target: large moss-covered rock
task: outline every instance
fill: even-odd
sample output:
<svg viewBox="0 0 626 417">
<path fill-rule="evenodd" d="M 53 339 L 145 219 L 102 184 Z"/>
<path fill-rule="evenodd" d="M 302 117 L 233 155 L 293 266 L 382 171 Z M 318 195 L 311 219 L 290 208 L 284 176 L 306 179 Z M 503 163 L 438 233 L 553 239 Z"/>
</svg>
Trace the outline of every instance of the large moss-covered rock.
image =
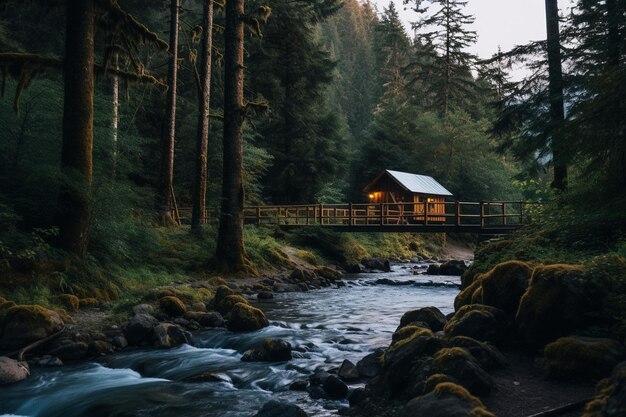
<svg viewBox="0 0 626 417">
<path fill-rule="evenodd" d="M 503 339 L 506 328 L 506 317 L 503 311 L 494 307 L 477 304 L 470 304 L 460 308 L 450 320 L 445 324 L 444 331 L 447 337 L 465 336 L 482 341 L 498 342 Z"/>
<path fill-rule="evenodd" d="M 230 317 L 227 323 L 227 328 L 232 331 L 253 331 L 258 330 L 269 325 L 269 323 L 262 311 L 246 303 L 237 303 L 232 309 L 230 313 Z"/>
<path fill-rule="evenodd" d="M 392 394 L 396 395 L 402 393 L 406 389 L 413 386 L 418 378 L 427 371 L 423 369 L 431 356 L 444 347 L 444 342 L 440 339 L 435 337 L 430 330 L 422 328 L 415 332 L 409 337 L 399 341 L 388 348 L 383 357 L 383 367 L 382 374 L 385 388 L 389 389 Z"/>
<path fill-rule="evenodd" d="M 509 261 L 498 265 L 488 272 L 482 275 L 480 281 L 480 285 L 482 289 L 482 303 L 488 305 L 499 308 L 511 316 L 515 315 L 518 309 L 521 298 L 527 289 L 533 269 L 526 263 L 518 261 Z"/>
<path fill-rule="evenodd" d="M 157 319 L 147 314 L 136 314 L 127 324 L 125 328 L 125 336 L 129 344 L 138 344 L 148 342 L 152 340 L 154 333 L 154 329 L 159 323 Z"/>
<path fill-rule="evenodd" d="M 468 350 L 471 355 L 480 363 L 481 367 L 487 370 L 502 368 L 506 366 L 507 362 L 503 354 L 494 346 L 486 342 L 481 342 L 472 338 L 464 336 L 457 336 L 449 339 L 448 343 L 450 347 L 459 347 Z"/>
<path fill-rule="evenodd" d="M 458 380 L 460 384 L 476 395 L 487 395 L 491 390 L 494 385 L 492 378 L 482 368 L 477 360 L 466 349 L 457 347 L 440 349 L 433 357 L 432 372 L 448 375 Z"/>
<path fill-rule="evenodd" d="M 159 302 L 160 309 L 166 314 L 171 317 L 180 317 L 184 315 L 187 309 L 185 305 L 178 297 L 174 296 L 165 296 L 160 299 Z"/>
<path fill-rule="evenodd" d="M 57 297 L 58 302 L 66 308 L 72 311 L 77 311 L 79 308 L 80 300 L 77 296 L 70 294 L 62 294 Z"/>
<path fill-rule="evenodd" d="M 626 362 L 622 362 L 615 367 L 612 372 L 610 377 L 599 382 L 596 388 L 596 394 L 594 399 L 586 404 L 582 417 L 621 417 L 626 415 Z"/>
<path fill-rule="evenodd" d="M 239 303 L 249 304 L 248 300 L 243 297 L 244 296 L 234 294 L 233 295 L 229 295 L 225 297 L 214 306 L 216 310 L 223 315 L 229 314 L 235 305 Z"/>
<path fill-rule="evenodd" d="M 561 338 L 547 345 L 544 350 L 545 358 L 545 365 L 549 375 L 555 378 L 569 379 L 573 378 L 590 379 L 598 379 L 607 376 L 617 363 L 623 358 L 624 354 L 622 345 L 614 339 L 579 337 L 572 336 Z"/>
<path fill-rule="evenodd" d="M 403 327 L 414 322 L 425 322 L 431 330 L 435 332 L 442 330 L 447 321 L 446 317 L 440 310 L 435 307 L 425 307 L 419 309 L 408 311 L 402 316 L 399 327 Z"/>
<path fill-rule="evenodd" d="M 586 276 L 581 266 L 556 264 L 558 265 L 544 265 L 536 267 L 532 275 L 529 286 L 521 300 L 515 320 L 520 333 L 529 348 L 537 348 L 568 334 L 593 322 L 593 318 L 591 314 L 602 309 L 605 294 L 599 285 L 590 277 Z"/>
<path fill-rule="evenodd" d="M 63 329 L 64 323 L 60 316 L 57 312 L 35 305 L 19 305 L 11 307 L 5 311 L 1 326 L 0 349 L 7 350 L 13 350 L 18 349 L 38 340 L 45 338 Z"/>
<path fill-rule="evenodd" d="M 458 311 L 461 307 L 472 304 L 476 299 L 478 297 L 474 297 L 474 294 L 481 290 L 481 284 L 482 274 L 479 274 L 473 282 L 465 288 L 459 292 L 455 298 L 454 303 L 455 310 Z"/>
<path fill-rule="evenodd" d="M 221 285 L 216 288 L 214 297 L 212 303 L 212 307 L 214 308 L 227 296 L 236 294 L 234 290 L 225 285 Z"/>
<path fill-rule="evenodd" d="M 290 343 L 282 339 L 270 338 L 266 338 L 257 346 L 255 346 L 243 353 L 241 360 L 245 362 L 280 362 L 292 360 L 292 347 Z"/>
<path fill-rule="evenodd" d="M 495 417 L 492 413 L 488 412 L 480 400 L 469 393 L 466 389 L 459 385 L 449 382 L 444 382 L 437 385 L 433 391 L 429 393 L 411 400 L 406 406 L 401 415 L 403 417 L 415 417 L 419 416 L 438 417 Z"/>
<path fill-rule="evenodd" d="M 166 349 L 176 347 L 189 342 L 191 334 L 176 324 L 168 323 L 161 323 L 154 328 L 155 347 Z"/>
</svg>

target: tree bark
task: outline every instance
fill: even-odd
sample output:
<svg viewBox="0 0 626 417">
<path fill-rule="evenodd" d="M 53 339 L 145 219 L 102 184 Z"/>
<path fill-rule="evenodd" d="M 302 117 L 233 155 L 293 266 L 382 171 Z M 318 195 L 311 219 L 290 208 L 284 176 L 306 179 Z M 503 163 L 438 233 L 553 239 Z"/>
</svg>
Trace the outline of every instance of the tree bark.
<svg viewBox="0 0 626 417">
<path fill-rule="evenodd" d="M 197 229 L 202 224 L 206 222 L 206 205 L 207 173 L 209 126 L 209 117 L 211 86 L 212 48 L 213 14 L 213 0 L 205 0 L 203 11 L 203 32 L 201 58 L 201 65 L 199 101 L 196 153 L 195 180 L 193 194 L 192 229 Z"/>
<path fill-rule="evenodd" d="M 59 239 L 61 247 L 74 253 L 80 257 L 84 257 L 88 247 L 91 211 L 92 160 L 93 138 L 94 63 L 95 6 L 93 0 L 67 0 L 65 60 L 63 135 L 61 166 L 65 181 L 60 191 L 58 209 Z"/>
<path fill-rule="evenodd" d="M 169 45 L 170 51 L 168 70 L 168 89 L 166 103 L 165 126 L 163 130 L 162 145 L 162 159 L 160 176 L 157 193 L 157 208 L 159 216 L 159 222 L 164 225 L 168 225 L 176 223 L 172 216 L 173 198 L 173 182 L 175 139 L 176 115 L 177 82 L 178 48 L 179 6 L 179 0 L 171 0 L 170 5 L 171 10 L 170 33 Z"/>
<path fill-rule="evenodd" d="M 244 26 L 242 18 L 244 11 L 244 0 L 230 0 L 226 2 L 225 27 L 225 49 L 224 106 L 222 203 L 217 245 L 215 257 L 217 266 L 224 271 L 240 271 L 245 269 L 245 254 L 243 240 L 243 208 L 244 200 L 243 177 L 243 135 L 244 113 L 243 95 L 244 79 Z"/>
<path fill-rule="evenodd" d="M 562 126 L 565 119 L 564 108 L 563 85 L 562 66 L 559 21 L 559 17 L 558 0 L 545 0 L 547 32 L 547 48 L 549 71 L 549 89 L 550 111 L 551 120 L 548 134 L 551 138 L 551 146 L 553 157 L 553 166 L 554 174 L 552 187 L 563 192 L 567 187 L 567 164 L 565 154 L 565 145 L 558 131 Z"/>
<path fill-rule="evenodd" d="M 117 74 L 113 74 L 112 79 L 112 120 L 111 125 L 112 133 L 111 131 L 112 147 L 112 178 L 115 180 L 117 168 L 118 146 L 118 136 L 119 114 L 119 77 Z M 119 70 L 118 60 L 119 58 L 116 52 L 114 60 L 116 70 Z"/>
</svg>

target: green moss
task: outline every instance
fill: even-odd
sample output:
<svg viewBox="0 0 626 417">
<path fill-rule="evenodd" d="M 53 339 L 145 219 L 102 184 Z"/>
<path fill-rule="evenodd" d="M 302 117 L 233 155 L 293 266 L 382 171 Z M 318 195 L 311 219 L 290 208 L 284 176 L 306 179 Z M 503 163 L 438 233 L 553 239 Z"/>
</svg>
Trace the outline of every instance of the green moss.
<svg viewBox="0 0 626 417">
<path fill-rule="evenodd" d="M 575 337 L 563 337 L 547 345 L 544 350 L 546 368 L 552 377 L 569 379 L 574 378 L 597 378 L 606 376 L 623 356 L 623 348 L 618 341 L 610 339 L 598 339 Z"/>
<path fill-rule="evenodd" d="M 245 304 L 250 304 L 245 298 L 240 295 L 232 294 L 234 295 L 228 295 L 215 306 L 215 309 L 219 312 L 224 315 L 230 313 L 233 308 L 236 304 L 242 303 Z"/>
<path fill-rule="evenodd" d="M 472 405 L 474 407 L 484 407 L 481 401 L 476 397 L 470 394 L 465 388 L 460 385 L 454 383 L 448 382 L 443 382 L 436 385 L 433 391 L 438 397 L 447 396 L 452 396 L 462 400 L 467 403 Z"/>
<path fill-rule="evenodd" d="M 73 311 L 77 311 L 79 307 L 79 305 L 80 299 L 76 296 L 72 294 L 63 294 L 57 297 L 57 299 L 60 304 L 69 309 Z"/>
<path fill-rule="evenodd" d="M 258 330 L 269 325 L 269 323 L 264 314 L 261 310 L 251 306 L 246 303 L 238 303 L 232 308 L 230 317 L 227 323 L 227 328 L 232 331 L 253 331 Z"/>
<path fill-rule="evenodd" d="M 175 317 L 179 317 L 183 315 L 186 311 L 186 307 L 184 303 L 178 298 L 174 296 L 167 296 L 159 299 L 159 305 L 162 311 L 165 312 L 168 316 Z"/>
<path fill-rule="evenodd" d="M 472 303 L 472 298 L 475 291 L 480 288 L 481 284 L 482 275 L 479 275 L 469 286 L 464 289 L 455 297 L 454 304 L 455 310 L 459 310 L 462 307 L 468 305 Z"/>
</svg>

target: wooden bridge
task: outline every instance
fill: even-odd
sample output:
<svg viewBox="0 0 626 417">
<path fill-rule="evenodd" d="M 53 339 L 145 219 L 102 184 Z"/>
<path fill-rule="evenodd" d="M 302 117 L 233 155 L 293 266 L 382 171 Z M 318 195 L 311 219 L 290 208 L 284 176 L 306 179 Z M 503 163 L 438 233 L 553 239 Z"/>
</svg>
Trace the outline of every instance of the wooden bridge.
<svg viewBox="0 0 626 417">
<path fill-rule="evenodd" d="M 273 225 L 288 229 L 310 227 L 320 227 L 349 232 L 431 232 L 435 233 L 446 232 L 489 234 L 504 234 L 515 230 L 522 226 L 527 219 L 528 206 L 536 203 L 509 201 L 467 202 L 462 201 L 448 202 L 427 202 L 421 203 L 385 203 L 290 205 L 246 206 L 244 210 L 245 223 L 257 225 Z M 180 208 L 176 214 L 182 224 L 191 222 L 191 208 Z M 215 223 L 218 219 L 216 208 L 208 208 L 207 213 L 207 223 Z"/>
</svg>

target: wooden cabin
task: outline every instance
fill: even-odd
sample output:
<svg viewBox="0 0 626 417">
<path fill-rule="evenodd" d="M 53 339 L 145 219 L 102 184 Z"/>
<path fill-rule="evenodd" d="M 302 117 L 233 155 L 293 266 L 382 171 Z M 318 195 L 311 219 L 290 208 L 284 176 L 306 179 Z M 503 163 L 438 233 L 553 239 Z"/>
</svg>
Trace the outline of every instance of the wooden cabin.
<svg viewBox="0 0 626 417">
<path fill-rule="evenodd" d="M 367 194 L 369 203 L 384 203 L 383 208 L 387 211 L 386 215 L 391 215 L 397 211 L 402 214 L 398 218 L 411 219 L 416 222 L 423 222 L 425 208 L 428 214 L 428 221 L 445 222 L 445 216 L 437 217 L 436 214 L 446 214 L 446 197 L 452 197 L 451 193 L 433 178 L 428 176 L 389 170 L 384 170 L 362 190 Z"/>
</svg>

